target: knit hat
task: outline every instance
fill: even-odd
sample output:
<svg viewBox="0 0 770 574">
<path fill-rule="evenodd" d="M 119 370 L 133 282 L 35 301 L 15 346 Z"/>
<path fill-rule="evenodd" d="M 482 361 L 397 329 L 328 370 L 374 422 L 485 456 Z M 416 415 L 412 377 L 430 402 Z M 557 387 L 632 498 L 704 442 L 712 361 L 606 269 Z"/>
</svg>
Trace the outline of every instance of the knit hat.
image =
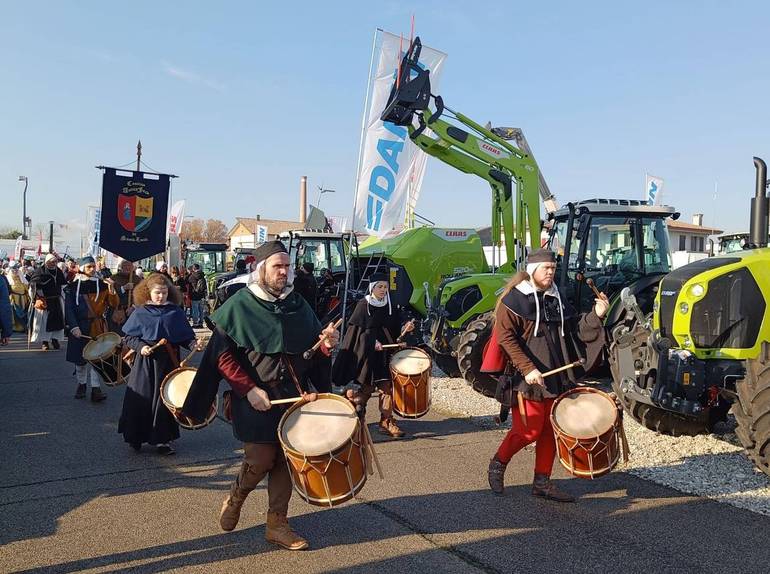
<svg viewBox="0 0 770 574">
<path fill-rule="evenodd" d="M 54 254 L 50 253 L 46 254 L 44 261 L 46 263 L 52 260 L 54 260 L 54 262 L 57 258 Z"/>
<path fill-rule="evenodd" d="M 78 260 L 78 265 L 82 266 L 90 264 L 95 264 L 95 259 L 91 256 L 84 256 Z"/>
<path fill-rule="evenodd" d="M 257 249 L 254 255 L 257 264 L 261 263 L 273 255 L 279 253 L 289 253 L 284 245 L 281 241 L 275 240 L 273 241 L 265 242 Z"/>
<path fill-rule="evenodd" d="M 542 263 L 556 263 L 556 256 L 554 252 L 543 247 L 532 252 L 527 256 L 526 263 L 526 271 L 531 276 Z"/>
</svg>

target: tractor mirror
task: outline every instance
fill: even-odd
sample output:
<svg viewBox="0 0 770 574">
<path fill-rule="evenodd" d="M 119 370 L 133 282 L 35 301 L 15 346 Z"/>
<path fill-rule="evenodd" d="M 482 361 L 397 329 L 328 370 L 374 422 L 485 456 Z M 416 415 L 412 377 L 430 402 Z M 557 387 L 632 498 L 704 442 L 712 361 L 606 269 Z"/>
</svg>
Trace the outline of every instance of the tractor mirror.
<svg viewBox="0 0 770 574">
<path fill-rule="evenodd" d="M 580 216 L 578 228 L 575 237 L 580 240 L 587 236 L 590 225 L 590 217 L 587 213 Z"/>
</svg>

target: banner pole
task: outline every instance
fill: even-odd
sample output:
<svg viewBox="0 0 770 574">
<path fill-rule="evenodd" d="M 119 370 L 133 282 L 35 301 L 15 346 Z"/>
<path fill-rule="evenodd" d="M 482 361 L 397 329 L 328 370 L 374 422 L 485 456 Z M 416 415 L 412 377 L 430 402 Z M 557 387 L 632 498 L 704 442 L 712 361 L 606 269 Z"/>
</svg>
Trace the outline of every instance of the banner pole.
<svg viewBox="0 0 770 574">
<path fill-rule="evenodd" d="M 383 30 L 376 27 L 373 37 L 372 46 L 368 76 L 361 127 L 359 150 L 355 180 L 353 208 L 350 229 L 349 247 L 348 251 L 342 309 L 342 319 L 340 334 L 340 341 L 344 335 L 346 325 L 345 320 L 348 301 L 348 292 L 354 242 L 355 242 L 355 221 L 357 206 L 357 199 L 364 145 L 365 136 L 369 111 L 369 100 L 372 89 L 372 85 L 373 66 L 378 35 Z"/>
</svg>

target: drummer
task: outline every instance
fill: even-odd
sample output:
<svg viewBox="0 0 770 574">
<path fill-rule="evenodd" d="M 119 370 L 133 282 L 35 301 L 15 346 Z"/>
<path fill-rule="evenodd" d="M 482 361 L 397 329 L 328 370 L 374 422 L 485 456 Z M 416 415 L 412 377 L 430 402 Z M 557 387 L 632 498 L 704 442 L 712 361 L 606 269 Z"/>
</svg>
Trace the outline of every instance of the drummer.
<svg viewBox="0 0 770 574">
<path fill-rule="evenodd" d="M 80 271 L 65 289 L 65 315 L 66 329 L 70 336 L 67 347 L 66 360 L 76 365 L 77 385 L 75 399 L 85 399 L 87 384 L 90 380 L 91 402 L 99 402 L 106 399 L 106 395 L 102 392 L 98 375 L 91 365 L 83 358 L 83 350 L 88 341 L 84 336 L 92 338 L 108 331 L 105 314 L 108 307 L 115 308 L 120 301 L 112 285 L 99 278 L 96 274 L 96 264 L 93 257 L 87 256 L 79 260 Z"/>
<path fill-rule="evenodd" d="M 291 477 L 277 435 L 279 422 L 287 406 L 271 406 L 271 400 L 301 396 L 313 399 L 310 391 L 327 392 L 331 391 L 329 354 L 339 338 L 332 325 L 324 330 L 306 300 L 293 290 L 293 271 L 286 248 L 280 241 L 269 241 L 260 246 L 255 253 L 256 268 L 248 277 L 247 288 L 239 290 L 211 315 L 215 328 L 183 407 L 184 414 L 195 419 L 204 419 L 216 395 L 220 379 L 225 378 L 232 389 L 232 420 L 234 436 L 244 443 L 244 459 L 240 470 L 220 511 L 220 527 L 227 532 L 237 525 L 245 498 L 268 475 L 268 509 L 265 536 L 267 541 L 290 550 L 301 550 L 308 547 L 307 541 L 292 530 L 287 521 L 288 504 L 292 493 Z M 319 350 L 307 361 L 302 354 L 318 341 L 319 335 L 325 338 Z"/>
<path fill-rule="evenodd" d="M 378 427 L 379 433 L 395 438 L 403 437 L 405 433 L 397 425 L 393 417 L 392 400 L 393 386 L 388 361 L 389 355 L 382 345 L 392 345 L 401 341 L 406 334 L 414 330 L 414 321 L 408 321 L 401 329 L 399 308 L 394 309 L 390 299 L 388 277 L 382 273 L 374 273 L 370 278 L 368 294 L 358 302 L 348 323 L 343 341 L 333 367 L 332 378 L 337 386 L 345 386 L 352 381 L 361 386 L 359 391 L 348 391 L 348 395 L 359 407 L 362 417 L 365 410 L 366 404 L 377 387 L 380 391 L 379 399 L 380 421 Z"/>
<path fill-rule="evenodd" d="M 160 386 L 165 376 L 180 364 L 180 345 L 190 349 L 195 340 L 195 334 L 188 322 L 181 306 L 182 294 L 171 282 L 169 278 L 160 273 L 153 273 L 133 289 L 134 310 L 123 326 L 125 345 L 136 352 L 124 398 L 118 431 L 135 451 L 140 451 L 142 443 L 154 445 L 159 454 L 170 455 L 176 452 L 169 443 L 179 437 L 179 429 L 176 420 L 165 406 L 160 398 Z M 168 343 L 153 351 L 149 350 L 162 339 L 166 339 Z"/>
<path fill-rule="evenodd" d="M 505 469 L 514 454 L 530 443 L 536 442 L 534 478 L 532 495 L 561 502 L 574 502 L 574 497 L 557 489 L 550 479 L 556 449 L 550 414 L 554 399 L 571 386 L 585 373 L 578 367 L 544 378 L 542 373 L 588 356 L 587 367 L 592 366 L 600 355 L 605 340 L 602 319 L 610 306 L 605 295 L 595 299 L 594 307 L 590 312 L 578 315 L 573 307 L 562 299 L 554 281 L 556 266 L 555 254 L 547 249 L 538 249 L 527 257 L 526 273 L 517 273 L 503 290 L 496 306 L 494 331 L 499 347 L 488 350 L 486 354 L 503 352 L 507 360 L 516 372 L 514 379 L 514 389 L 523 395 L 527 423 L 522 420 L 518 408 L 512 408 L 512 428 L 506 435 L 489 465 L 488 478 L 491 489 L 498 494 L 503 494 Z"/>
</svg>

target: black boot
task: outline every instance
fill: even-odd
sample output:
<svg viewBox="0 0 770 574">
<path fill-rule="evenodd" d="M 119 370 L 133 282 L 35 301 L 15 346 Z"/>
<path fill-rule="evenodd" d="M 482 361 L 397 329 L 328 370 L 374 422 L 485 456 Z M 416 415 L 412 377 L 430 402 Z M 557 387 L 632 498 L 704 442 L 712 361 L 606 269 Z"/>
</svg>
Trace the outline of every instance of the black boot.
<svg viewBox="0 0 770 574">
<path fill-rule="evenodd" d="M 55 350 L 59 350 L 60 349 L 60 345 L 59 341 L 55 338 L 52 338 L 51 343 L 53 347 Z"/>
<path fill-rule="evenodd" d="M 490 461 L 488 469 L 488 480 L 491 490 L 496 494 L 502 495 L 504 491 L 504 475 L 507 465 L 499 461 L 495 456 Z"/>
</svg>

